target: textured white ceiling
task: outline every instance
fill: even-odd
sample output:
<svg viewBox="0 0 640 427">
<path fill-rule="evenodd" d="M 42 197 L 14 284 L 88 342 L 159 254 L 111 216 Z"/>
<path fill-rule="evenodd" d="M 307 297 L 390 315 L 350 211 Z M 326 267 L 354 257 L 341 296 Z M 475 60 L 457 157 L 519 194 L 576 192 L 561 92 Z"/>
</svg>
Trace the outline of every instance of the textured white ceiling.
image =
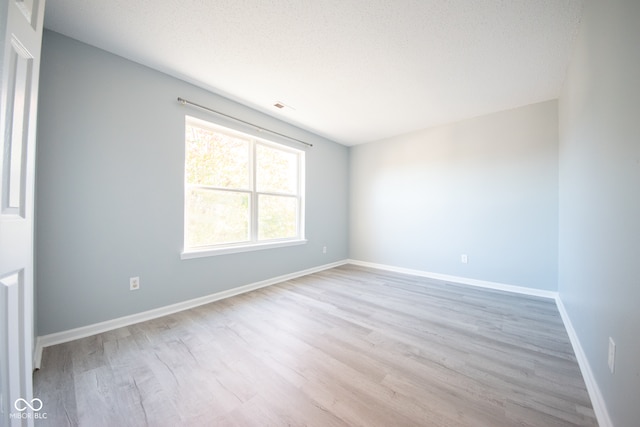
<svg viewBox="0 0 640 427">
<path fill-rule="evenodd" d="M 369 142 L 437 125 L 558 97 L 581 16 L 583 0 L 161 0 L 48 0 L 44 24 L 47 28 L 191 82 L 346 145 Z M 277 100 L 294 108 L 279 110 L 272 106 Z"/>
</svg>

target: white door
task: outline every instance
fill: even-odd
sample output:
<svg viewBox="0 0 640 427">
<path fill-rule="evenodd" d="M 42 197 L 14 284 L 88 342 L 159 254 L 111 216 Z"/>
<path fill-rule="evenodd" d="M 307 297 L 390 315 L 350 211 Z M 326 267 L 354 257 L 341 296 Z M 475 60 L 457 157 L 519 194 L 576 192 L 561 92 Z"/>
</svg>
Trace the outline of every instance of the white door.
<svg viewBox="0 0 640 427">
<path fill-rule="evenodd" d="M 36 120 L 40 56 L 45 0 L 0 0 L 0 63 L 2 73 L 0 91 L 0 129 L 2 154 L 0 160 L 0 426 L 32 426 L 41 406 L 32 394 L 34 320 L 34 282 L 33 251 Z"/>
</svg>

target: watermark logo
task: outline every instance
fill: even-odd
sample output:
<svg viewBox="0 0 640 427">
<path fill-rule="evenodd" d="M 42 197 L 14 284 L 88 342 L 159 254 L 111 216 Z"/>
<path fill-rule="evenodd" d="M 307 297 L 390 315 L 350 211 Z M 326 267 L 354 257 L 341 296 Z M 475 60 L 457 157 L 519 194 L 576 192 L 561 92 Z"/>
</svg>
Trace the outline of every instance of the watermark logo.
<svg viewBox="0 0 640 427">
<path fill-rule="evenodd" d="M 30 409 L 37 412 L 41 410 L 43 406 L 43 402 L 38 398 L 33 399 L 29 403 L 25 398 L 20 398 L 15 401 L 14 405 L 15 409 L 21 412 L 27 410 L 25 409 Z"/>
<path fill-rule="evenodd" d="M 44 406 L 42 400 L 38 398 L 34 398 L 30 401 L 26 399 L 22 398 L 18 398 L 14 403 L 14 408 L 19 412 L 15 413 L 15 412 L 10 413 L 10 419 L 47 419 L 47 412 L 40 412 Z"/>
</svg>

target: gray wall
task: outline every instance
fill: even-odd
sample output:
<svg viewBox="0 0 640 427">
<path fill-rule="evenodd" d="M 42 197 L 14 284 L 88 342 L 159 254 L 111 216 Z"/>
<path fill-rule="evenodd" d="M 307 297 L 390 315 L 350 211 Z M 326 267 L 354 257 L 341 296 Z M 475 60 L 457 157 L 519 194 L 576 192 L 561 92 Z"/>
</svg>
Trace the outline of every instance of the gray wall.
<svg viewBox="0 0 640 427">
<path fill-rule="evenodd" d="M 560 180 L 559 291 L 604 398 L 615 426 L 636 426 L 640 421 L 640 258 L 640 30 L 640 1 L 586 1 L 581 31 L 559 104 L 560 116 Z M 608 336 L 613 338 L 617 345 L 616 371 L 611 375 L 607 365 Z"/>
<path fill-rule="evenodd" d="M 41 74 L 37 163 L 36 263 L 38 334 L 43 335 L 128 315 L 348 258 L 348 149 L 174 78 L 52 32 L 44 32 Z M 180 261 L 183 238 L 183 195 L 184 115 L 190 114 L 207 119 L 216 119 L 176 103 L 178 95 L 314 144 L 307 152 L 306 200 L 306 245 L 253 252 Z M 128 288 L 130 276 L 140 276 L 141 289 L 132 293 Z M 321 254 L 326 244 L 329 253 Z"/>
<path fill-rule="evenodd" d="M 500 283 L 550 290 L 557 290 L 557 259 L 558 165 L 557 102 L 550 101 L 425 130 L 353 148 L 351 154 L 350 257 L 358 260 Z M 469 264 L 461 264 L 460 257 L 463 253 L 468 255 Z"/>
</svg>

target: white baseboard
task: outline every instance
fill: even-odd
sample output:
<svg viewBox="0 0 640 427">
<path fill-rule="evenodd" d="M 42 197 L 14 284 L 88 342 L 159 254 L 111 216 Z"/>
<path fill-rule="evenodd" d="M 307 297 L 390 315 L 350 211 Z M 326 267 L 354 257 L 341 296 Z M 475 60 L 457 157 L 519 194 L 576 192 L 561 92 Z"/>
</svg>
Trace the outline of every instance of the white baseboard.
<svg viewBox="0 0 640 427">
<path fill-rule="evenodd" d="M 600 427 L 614 427 L 609 414 L 604 399 L 596 381 L 588 360 L 586 356 L 562 300 L 558 296 L 556 299 L 557 306 L 571 342 L 575 354 L 593 406 L 594 411 Z"/>
<path fill-rule="evenodd" d="M 331 263 L 253 283 L 201 297 L 178 303 L 106 321 L 69 330 L 37 337 L 34 354 L 34 363 L 35 369 L 39 369 L 41 365 L 43 348 L 46 347 L 67 342 L 138 323 L 197 307 L 205 304 L 283 282 L 314 273 L 346 264 L 346 260 Z"/>
<path fill-rule="evenodd" d="M 534 296 L 552 299 L 557 299 L 558 293 L 553 291 L 542 290 L 538 289 L 480 280 L 462 277 L 429 272 L 386 265 L 349 259 L 347 263 L 356 265 L 390 271 L 422 277 L 461 284 L 497 290 Z"/>
</svg>

